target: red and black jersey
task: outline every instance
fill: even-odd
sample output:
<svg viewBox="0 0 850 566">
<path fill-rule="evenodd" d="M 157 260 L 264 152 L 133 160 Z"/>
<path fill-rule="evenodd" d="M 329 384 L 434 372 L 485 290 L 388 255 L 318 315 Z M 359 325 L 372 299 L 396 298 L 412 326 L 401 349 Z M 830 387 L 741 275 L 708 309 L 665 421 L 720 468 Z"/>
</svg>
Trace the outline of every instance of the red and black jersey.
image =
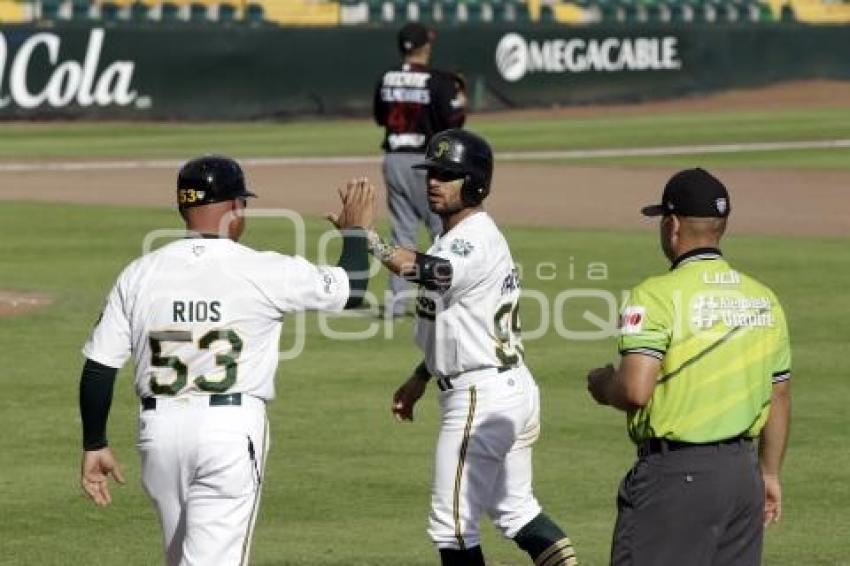
<svg viewBox="0 0 850 566">
<path fill-rule="evenodd" d="M 454 74 L 419 65 L 405 64 L 401 67 L 385 72 L 377 83 L 374 99 L 374 117 L 379 126 L 385 126 L 385 135 L 382 147 L 386 152 L 409 152 L 422 153 L 431 137 L 436 133 L 449 128 L 461 127 L 465 121 L 466 101 L 463 81 Z"/>
</svg>

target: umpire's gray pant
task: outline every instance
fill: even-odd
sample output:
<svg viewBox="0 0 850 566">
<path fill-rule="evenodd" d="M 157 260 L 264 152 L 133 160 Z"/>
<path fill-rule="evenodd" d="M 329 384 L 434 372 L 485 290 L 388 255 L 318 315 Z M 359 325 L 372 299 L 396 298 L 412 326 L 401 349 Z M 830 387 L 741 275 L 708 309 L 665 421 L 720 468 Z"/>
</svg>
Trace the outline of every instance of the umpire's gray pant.
<svg viewBox="0 0 850 566">
<path fill-rule="evenodd" d="M 427 198 L 427 176 L 425 171 L 412 169 L 412 165 L 425 159 L 422 154 L 408 153 L 386 153 L 383 165 L 383 173 L 387 190 L 388 206 L 392 229 L 392 240 L 395 244 L 412 249 L 417 249 L 417 229 L 420 221 L 424 222 L 432 241 L 442 228 L 441 219 L 430 211 Z M 403 314 L 409 301 L 411 285 L 401 277 L 391 275 L 390 282 L 391 299 L 384 307 L 394 315 Z"/>
<path fill-rule="evenodd" d="M 618 494 L 618 514 L 611 554 L 611 566 L 760 566 L 762 552 L 764 488 L 754 445 L 750 440 L 736 440 L 671 450 L 662 448 L 659 452 L 643 455 L 622 481 Z"/>
</svg>

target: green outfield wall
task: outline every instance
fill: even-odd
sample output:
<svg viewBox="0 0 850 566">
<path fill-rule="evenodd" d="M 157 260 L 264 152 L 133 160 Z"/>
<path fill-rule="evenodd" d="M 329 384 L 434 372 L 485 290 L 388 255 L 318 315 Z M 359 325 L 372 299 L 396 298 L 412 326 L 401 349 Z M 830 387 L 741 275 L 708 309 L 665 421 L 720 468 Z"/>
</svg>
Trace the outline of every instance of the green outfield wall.
<svg viewBox="0 0 850 566">
<path fill-rule="evenodd" d="M 396 63 L 395 30 L 369 27 L 310 29 L 303 28 L 145 25 L 108 27 L 70 25 L 64 27 L 0 26 L 0 119 L 47 119 L 58 118 L 234 120 L 315 115 L 368 115 L 375 80 L 384 68 Z M 850 26 L 751 25 L 657 26 L 464 26 L 438 29 L 434 65 L 461 72 L 467 77 L 470 99 L 475 109 L 647 100 L 802 79 L 850 79 Z"/>
</svg>

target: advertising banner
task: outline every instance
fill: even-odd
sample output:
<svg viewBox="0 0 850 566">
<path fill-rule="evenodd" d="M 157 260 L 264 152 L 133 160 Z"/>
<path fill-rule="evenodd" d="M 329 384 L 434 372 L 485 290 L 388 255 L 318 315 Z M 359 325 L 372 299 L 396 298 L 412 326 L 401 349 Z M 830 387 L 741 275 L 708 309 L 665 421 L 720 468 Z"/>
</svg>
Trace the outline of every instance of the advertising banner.
<svg viewBox="0 0 850 566">
<path fill-rule="evenodd" d="M 227 120 L 324 115 L 364 115 L 370 112 L 374 86 L 381 72 L 398 63 L 394 29 L 362 27 L 313 29 L 307 28 L 142 25 L 106 27 L 69 25 L 61 27 L 0 26 L 0 119 L 88 119 Z M 850 79 L 850 60 L 845 55 L 850 39 L 849 26 L 746 25 L 573 27 L 544 25 L 507 26 L 483 25 L 437 29 L 433 66 L 464 73 L 474 109 L 640 101 L 810 78 Z"/>
</svg>

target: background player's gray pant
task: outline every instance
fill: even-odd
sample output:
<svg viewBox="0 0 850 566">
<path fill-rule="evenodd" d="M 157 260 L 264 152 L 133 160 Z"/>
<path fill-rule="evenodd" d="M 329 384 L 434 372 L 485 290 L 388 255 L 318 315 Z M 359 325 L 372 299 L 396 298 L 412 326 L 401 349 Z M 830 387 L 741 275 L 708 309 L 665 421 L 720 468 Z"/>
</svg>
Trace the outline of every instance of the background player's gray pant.
<svg viewBox="0 0 850 566">
<path fill-rule="evenodd" d="M 384 160 L 383 171 L 387 192 L 388 206 L 392 228 L 392 241 L 401 246 L 416 249 L 416 238 L 419 221 L 423 222 L 428 230 L 432 240 L 442 229 L 441 219 L 430 211 L 427 198 L 427 180 L 425 171 L 411 169 L 412 165 L 425 159 L 422 154 L 408 153 L 387 153 Z M 409 301 L 411 285 L 398 276 L 391 276 L 390 285 L 392 299 L 385 307 L 395 315 L 403 314 Z"/>
</svg>

